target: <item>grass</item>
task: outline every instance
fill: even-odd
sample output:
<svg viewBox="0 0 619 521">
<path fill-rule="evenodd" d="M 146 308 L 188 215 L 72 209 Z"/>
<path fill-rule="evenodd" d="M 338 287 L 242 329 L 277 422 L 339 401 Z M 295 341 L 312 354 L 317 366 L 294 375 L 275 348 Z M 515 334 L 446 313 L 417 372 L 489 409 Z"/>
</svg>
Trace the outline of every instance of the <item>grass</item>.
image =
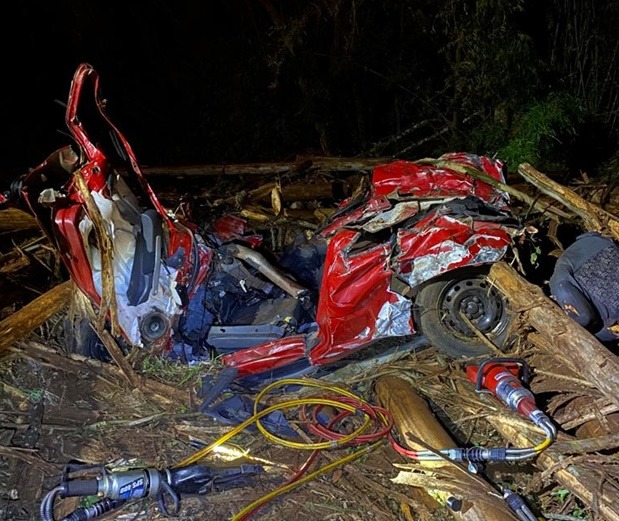
<svg viewBox="0 0 619 521">
<path fill-rule="evenodd" d="M 204 370 L 204 366 L 198 365 L 194 366 L 167 360 L 159 356 L 149 356 L 143 360 L 141 368 L 143 373 L 148 376 L 166 383 L 166 384 L 181 388 L 189 385 L 193 386 L 199 383 L 200 373 Z"/>
</svg>

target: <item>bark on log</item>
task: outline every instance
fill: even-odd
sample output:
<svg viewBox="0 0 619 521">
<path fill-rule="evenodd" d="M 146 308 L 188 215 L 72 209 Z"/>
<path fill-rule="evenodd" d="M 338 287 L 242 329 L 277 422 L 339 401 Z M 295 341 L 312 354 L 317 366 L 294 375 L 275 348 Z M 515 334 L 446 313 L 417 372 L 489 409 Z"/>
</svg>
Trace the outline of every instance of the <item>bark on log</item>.
<svg viewBox="0 0 619 521">
<path fill-rule="evenodd" d="M 8 208 L 0 211 L 0 232 L 9 231 L 33 230 L 39 228 L 39 224 L 33 216 L 17 208 Z"/>
<path fill-rule="evenodd" d="M 563 455 L 554 451 L 552 446 L 535 459 L 535 465 L 552 476 L 557 482 L 568 489 L 587 505 L 596 505 L 602 520 L 608 521 L 619 521 L 619 489 L 607 480 L 600 480 L 600 476 L 592 471 L 576 464 L 569 464 Z M 515 446 L 522 447 L 536 445 L 539 441 L 539 437 L 535 438 L 529 430 L 519 428 L 513 424 L 499 421 L 494 418 L 492 424 L 499 434 Z M 479 399 L 478 395 L 473 390 L 457 384 L 458 393 Z M 465 381 L 466 377 L 463 373 L 461 381 Z"/>
<path fill-rule="evenodd" d="M 32 330 L 41 325 L 55 314 L 68 305 L 71 299 L 74 286 L 71 281 L 67 281 L 53 288 L 49 291 L 38 297 L 5 319 L 0 324 L 0 351 L 4 350 L 18 340 L 29 334 Z"/>
<path fill-rule="evenodd" d="M 100 256 L 102 293 L 95 323 L 98 330 L 103 330 L 107 319 L 109 318 L 112 336 L 119 336 L 121 329 L 118 320 L 118 307 L 116 299 L 114 272 L 112 260 L 114 248 L 112 238 L 109 233 L 105 222 L 91 192 L 88 187 L 80 171 L 75 171 L 74 176 L 77 187 L 86 207 L 89 216 L 92 222 L 95 237 Z"/>
<path fill-rule="evenodd" d="M 619 358 L 598 342 L 596 338 L 570 318 L 549 298 L 545 294 L 541 288 L 526 281 L 511 267 L 504 262 L 493 264 L 488 279 L 505 294 L 515 311 L 524 313 L 527 322 L 537 330 L 548 342 L 548 348 L 551 353 L 559 357 L 573 370 L 583 378 L 589 381 L 613 403 L 619 406 Z"/>
<path fill-rule="evenodd" d="M 295 161 L 276 163 L 262 163 L 210 165 L 161 166 L 151 167 L 147 166 L 141 167 L 141 171 L 147 176 L 173 176 L 180 177 L 234 175 L 280 175 L 311 170 L 319 170 L 331 172 L 371 171 L 375 166 L 393 161 L 391 158 L 373 158 L 369 159 L 328 157 L 300 157 Z"/>
<path fill-rule="evenodd" d="M 336 200 L 342 199 L 348 195 L 346 189 L 341 182 L 319 182 L 310 184 L 294 184 L 281 186 L 281 200 L 284 202 L 303 201 L 307 201 L 319 199 Z M 244 191 L 227 198 L 215 200 L 212 205 L 217 206 L 224 204 L 230 205 L 254 202 L 268 197 L 273 189 L 277 186 L 277 183 L 271 182 L 249 191 Z M 203 196 L 207 196 L 206 192 Z"/>
<path fill-rule="evenodd" d="M 598 206 L 582 198 L 574 191 L 554 181 L 535 169 L 529 163 L 524 163 L 518 166 L 519 173 L 529 182 L 537 187 L 540 191 L 557 200 L 581 218 L 587 230 L 605 233 L 609 233 L 617 240 L 619 240 L 619 218 L 607 212 Z"/>
<path fill-rule="evenodd" d="M 14 247 L 11 251 L 3 255 L 0 255 L 0 274 L 6 274 L 18 271 L 30 265 L 33 260 L 36 262 L 44 263 L 49 251 L 40 242 L 31 245 Z"/>
<path fill-rule="evenodd" d="M 390 411 L 394 418 L 396 428 L 401 438 L 409 448 L 418 449 L 422 447 L 414 441 L 413 437 L 421 440 L 428 445 L 437 450 L 456 446 L 455 442 L 444 429 L 435 417 L 424 399 L 420 397 L 406 380 L 395 376 L 383 376 L 376 381 L 375 389 L 380 404 Z M 456 514 L 457 518 L 469 521 L 505 521 L 513 519 L 517 519 L 506 504 L 498 497 L 486 494 L 487 501 L 476 501 L 472 504 L 467 501 L 461 513 Z M 482 485 L 481 478 L 477 478 L 465 472 L 446 462 L 445 471 L 453 474 L 454 479 L 461 481 L 465 479 L 470 479 L 471 490 L 479 489 Z"/>
</svg>

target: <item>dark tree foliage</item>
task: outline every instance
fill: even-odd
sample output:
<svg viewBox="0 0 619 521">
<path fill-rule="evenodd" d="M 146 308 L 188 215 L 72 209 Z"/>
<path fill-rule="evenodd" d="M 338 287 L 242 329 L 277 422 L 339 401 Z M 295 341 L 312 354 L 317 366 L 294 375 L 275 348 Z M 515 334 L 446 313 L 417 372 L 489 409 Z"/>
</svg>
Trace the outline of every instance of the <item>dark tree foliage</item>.
<svg viewBox="0 0 619 521">
<path fill-rule="evenodd" d="M 14 13 L 6 16 L 20 32 L 20 53 L 7 53 L 5 65 L 13 77 L 11 101 L 4 115 L 11 139 L 3 144 L 15 167 L 35 166 L 50 151 L 49 144 L 65 144 L 66 136 L 54 135 L 54 129 L 63 129 L 62 110 L 53 100 L 65 100 L 73 70 L 80 61 L 89 61 L 100 71 L 111 114 L 145 164 L 171 164 L 263 161 L 287 159 L 300 154 L 382 156 L 414 158 L 456 150 L 503 155 L 513 168 L 521 161 L 592 171 L 617 149 L 619 94 L 618 55 L 619 4 L 612 0 L 214 0 L 208 2 L 159 0 L 145 4 L 66 0 L 54 3 L 13 5 Z"/>
</svg>

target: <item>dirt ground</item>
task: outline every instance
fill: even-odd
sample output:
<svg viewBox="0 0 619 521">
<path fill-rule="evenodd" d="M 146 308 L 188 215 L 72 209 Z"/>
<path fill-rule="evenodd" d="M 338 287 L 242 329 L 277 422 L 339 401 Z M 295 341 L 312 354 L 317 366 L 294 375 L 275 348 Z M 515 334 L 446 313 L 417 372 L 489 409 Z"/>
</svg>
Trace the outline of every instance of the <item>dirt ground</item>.
<svg viewBox="0 0 619 521">
<path fill-rule="evenodd" d="M 43 495 L 57 484 L 66 463 L 104 464 L 117 467 L 171 466 L 196 450 L 187 443 L 190 438 L 208 443 L 230 429 L 199 413 L 192 412 L 189 403 L 180 411 L 177 403 L 165 405 L 136 391 L 131 393 L 103 367 L 76 359 L 64 364 L 58 355 L 49 349 L 49 343 L 35 335 L 22 345 L 24 351 L 14 351 L 3 361 L 1 369 L 2 393 L 0 465 L 1 519 L 29 520 L 36 518 Z M 391 462 L 406 461 L 386 445 L 358 462 L 331 473 L 279 498 L 254 517 L 258 519 L 340 520 L 380 520 L 407 519 L 405 512 L 415 508 L 415 501 L 408 496 L 407 486 L 391 484 L 390 479 L 397 473 Z M 265 463 L 266 471 L 252 485 L 184 500 L 177 519 L 228 519 L 252 501 L 278 487 L 307 456 L 307 451 L 297 451 L 272 445 L 254 430 L 241 433 L 232 441 Z M 160 517 L 154 501 L 144 500 L 122 510 L 113 519 L 156 519 Z M 199 384 L 200 373 L 186 368 L 165 368 L 168 372 L 162 380 L 191 378 L 184 385 L 189 399 L 192 384 Z M 345 448 L 319 457 L 313 469 L 347 453 Z M 76 501 L 67 500 L 62 503 L 68 508 L 75 508 Z M 220 466 L 232 463 L 214 460 L 210 464 Z"/>
</svg>

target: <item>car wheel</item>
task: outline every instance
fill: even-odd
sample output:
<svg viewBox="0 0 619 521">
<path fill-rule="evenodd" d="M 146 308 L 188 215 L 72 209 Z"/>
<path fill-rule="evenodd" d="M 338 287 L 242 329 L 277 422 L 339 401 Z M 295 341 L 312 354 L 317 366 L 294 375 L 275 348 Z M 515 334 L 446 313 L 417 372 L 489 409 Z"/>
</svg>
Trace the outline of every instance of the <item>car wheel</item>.
<svg viewBox="0 0 619 521">
<path fill-rule="evenodd" d="M 504 295 L 487 280 L 488 266 L 460 268 L 425 283 L 420 288 L 415 301 L 415 314 L 419 330 L 433 346 L 443 353 L 454 358 L 479 356 L 493 352 L 471 329 L 462 315 L 463 314 L 500 349 L 506 347 L 514 316 Z"/>
<path fill-rule="evenodd" d="M 69 336 L 68 341 L 69 351 L 86 357 L 95 359 L 106 362 L 112 361 L 106 348 L 92 327 L 90 319 L 82 318 L 74 321 L 68 321 L 67 324 Z"/>
</svg>

